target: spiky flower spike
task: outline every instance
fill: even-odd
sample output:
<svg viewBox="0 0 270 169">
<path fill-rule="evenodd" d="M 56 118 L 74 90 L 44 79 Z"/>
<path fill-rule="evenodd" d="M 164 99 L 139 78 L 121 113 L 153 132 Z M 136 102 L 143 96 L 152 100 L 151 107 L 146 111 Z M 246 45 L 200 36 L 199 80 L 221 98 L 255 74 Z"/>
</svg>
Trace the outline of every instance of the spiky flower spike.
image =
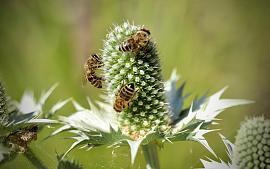
<svg viewBox="0 0 270 169">
<path fill-rule="evenodd" d="M 0 83 L 0 116 L 1 116 L 7 113 L 7 99 L 4 86 L 3 86 L 1 82 Z"/>
<path fill-rule="evenodd" d="M 8 102 L 5 89 L 1 82 L 0 83 L 0 127 L 2 127 L 6 125 L 7 125 L 8 121 L 8 109 L 7 102 Z"/>
<path fill-rule="evenodd" d="M 106 39 L 104 42 L 103 58 L 104 66 L 104 73 L 107 85 L 107 91 L 110 97 L 110 101 L 113 105 L 116 96 L 119 91 L 124 85 L 131 84 L 135 84 L 136 96 L 132 102 L 132 104 L 118 114 L 118 118 L 121 126 L 119 126 L 123 133 L 129 136 L 135 140 L 141 138 L 150 131 L 154 131 L 163 132 L 169 130 L 169 122 L 168 109 L 164 93 L 164 88 L 158 54 L 155 43 L 151 38 L 146 46 L 136 52 L 132 51 L 124 51 L 118 50 L 124 42 L 135 34 L 144 27 L 142 26 L 135 26 L 125 22 L 122 26 L 117 26 L 108 34 Z"/>
<path fill-rule="evenodd" d="M 265 118 L 263 117 L 255 117 L 245 121 L 241 126 L 236 137 L 235 147 L 233 155 L 233 163 L 237 165 L 240 169 L 269 169 L 270 167 L 270 120 L 263 119 Z"/>
</svg>

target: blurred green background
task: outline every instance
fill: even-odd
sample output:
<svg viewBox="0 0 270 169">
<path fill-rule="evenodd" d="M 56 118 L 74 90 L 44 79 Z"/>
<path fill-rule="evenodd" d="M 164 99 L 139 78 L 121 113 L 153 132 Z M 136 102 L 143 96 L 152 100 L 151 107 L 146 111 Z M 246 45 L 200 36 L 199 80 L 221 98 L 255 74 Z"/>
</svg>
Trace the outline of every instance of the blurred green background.
<svg viewBox="0 0 270 169">
<path fill-rule="evenodd" d="M 48 88 L 57 81 L 60 85 L 49 102 L 49 106 L 58 100 L 71 97 L 86 105 L 85 97 L 88 96 L 93 99 L 98 99 L 99 91 L 90 86 L 82 87 L 81 82 L 81 73 L 83 62 L 90 53 L 97 52 L 102 48 L 102 42 L 111 24 L 120 24 L 125 20 L 133 21 L 137 24 L 143 24 L 152 31 L 152 35 L 158 44 L 163 70 L 164 79 L 169 78 L 171 72 L 175 67 L 181 75 L 183 81 L 187 82 L 186 92 L 192 92 L 189 102 L 197 94 L 202 94 L 209 89 L 211 94 L 226 86 L 230 86 L 224 96 L 232 98 L 243 98 L 255 100 L 255 104 L 230 109 L 219 116 L 222 120 L 218 126 L 223 134 L 233 141 L 240 123 L 245 117 L 263 114 L 269 118 L 270 98 L 270 82 L 269 78 L 270 68 L 270 3 L 266 0 L 257 1 L 247 0 L 178 0 L 129 1 L 97 0 L 88 1 L 84 0 L 57 0 L 53 1 L 43 0 L 9 0 L 1 0 L 0 9 L 0 79 L 4 81 L 9 94 L 13 98 L 19 100 L 25 89 L 32 89 L 37 93 Z M 145 163 L 141 151 L 133 167 L 129 163 L 130 158 L 128 148 L 124 147 L 114 150 L 104 147 L 87 151 L 78 149 L 70 153 L 68 157 L 80 161 L 87 168 L 105 169 L 110 168 L 145 168 Z M 199 143 L 181 142 L 172 144 L 166 144 L 164 149 L 159 151 L 162 169 L 168 168 L 172 169 L 181 168 L 185 169 L 201 167 L 199 159 L 208 156 L 212 157 Z M 65 135 L 55 137 L 45 141 L 42 140 L 54 129 L 43 129 L 39 136 L 39 140 L 31 145 L 34 151 L 43 162 L 50 168 L 56 168 L 57 162 L 55 152 L 62 153 L 71 145 L 71 141 L 62 139 Z M 0 167 L 8 169 L 35 168 L 20 154 L 16 159 Z M 207 135 L 210 144 L 216 152 L 226 159 L 224 147 L 216 133 Z M 72 106 L 68 104 L 58 115 L 70 115 L 73 111 Z"/>
</svg>

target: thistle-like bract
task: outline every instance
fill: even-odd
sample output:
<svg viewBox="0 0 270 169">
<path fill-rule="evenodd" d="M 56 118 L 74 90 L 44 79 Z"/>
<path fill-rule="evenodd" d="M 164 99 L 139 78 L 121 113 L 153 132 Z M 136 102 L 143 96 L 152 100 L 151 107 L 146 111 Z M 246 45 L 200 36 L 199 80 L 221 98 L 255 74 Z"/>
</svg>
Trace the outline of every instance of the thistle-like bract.
<svg viewBox="0 0 270 169">
<path fill-rule="evenodd" d="M 143 27 L 144 26 L 135 26 L 125 22 L 122 26 L 117 26 L 108 34 L 106 39 L 104 42 L 103 58 L 104 66 L 104 73 L 107 85 L 107 91 L 110 97 L 109 100 L 113 104 L 115 97 L 123 85 L 134 84 L 136 91 L 136 96 L 129 107 L 120 112 L 118 118 L 121 126 L 119 126 L 123 133 L 129 136 L 135 140 L 141 138 L 150 131 L 161 131 L 163 132 L 169 129 L 169 122 L 168 109 L 164 93 L 164 87 L 161 75 L 161 70 L 157 51 L 155 43 L 151 39 L 144 48 L 137 52 L 124 52 L 119 50 L 119 46 Z"/>
<path fill-rule="evenodd" d="M 270 120 L 265 120 L 264 117 L 255 117 L 245 121 L 241 126 L 236 137 L 235 147 L 233 155 L 233 163 L 239 167 L 237 168 L 244 169 L 269 169 L 270 167 Z"/>
</svg>

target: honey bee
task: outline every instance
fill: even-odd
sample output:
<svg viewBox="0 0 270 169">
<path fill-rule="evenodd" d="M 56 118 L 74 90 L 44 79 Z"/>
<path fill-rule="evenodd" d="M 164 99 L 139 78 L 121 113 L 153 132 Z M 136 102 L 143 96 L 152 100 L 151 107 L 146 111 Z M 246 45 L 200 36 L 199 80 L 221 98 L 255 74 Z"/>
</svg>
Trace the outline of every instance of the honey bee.
<svg viewBox="0 0 270 169">
<path fill-rule="evenodd" d="M 33 140 L 37 140 L 37 136 L 38 126 L 36 125 L 34 125 L 32 126 L 20 129 L 19 130 L 14 132 L 10 134 L 6 137 L 6 143 L 10 146 L 12 150 L 16 151 L 16 150 L 22 153 L 26 151 L 29 143 Z"/>
<path fill-rule="evenodd" d="M 120 46 L 119 45 L 119 50 L 123 52 L 129 52 L 127 51 L 136 52 L 140 49 L 146 46 L 150 39 L 150 31 L 148 29 L 142 28 L 138 31 L 128 39 L 126 41 L 122 42 Z"/>
<path fill-rule="evenodd" d="M 114 104 L 114 109 L 116 112 L 120 112 L 124 109 L 131 105 L 134 98 L 136 94 L 136 91 L 135 86 L 132 82 L 131 84 L 123 85 L 120 89 L 118 93 L 116 94 L 116 98 Z"/>
<path fill-rule="evenodd" d="M 96 54 L 94 54 L 89 57 L 84 66 L 84 71 L 83 84 L 86 84 L 86 81 L 89 81 L 93 86 L 98 88 L 102 88 L 102 83 L 105 79 L 96 75 L 96 71 L 101 67 L 103 66 L 103 63 L 101 57 Z"/>
<path fill-rule="evenodd" d="M 93 71 L 94 71 L 99 68 L 103 66 L 102 58 L 98 55 L 96 54 L 92 54 L 88 59 L 85 65 L 87 65 L 87 67 Z"/>
</svg>

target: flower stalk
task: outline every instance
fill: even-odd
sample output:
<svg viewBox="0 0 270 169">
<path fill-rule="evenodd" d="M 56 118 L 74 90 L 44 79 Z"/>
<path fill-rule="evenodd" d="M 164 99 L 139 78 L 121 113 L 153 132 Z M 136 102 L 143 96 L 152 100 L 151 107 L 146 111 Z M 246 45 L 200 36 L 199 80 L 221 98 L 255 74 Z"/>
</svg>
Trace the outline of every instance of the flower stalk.
<svg viewBox="0 0 270 169">
<path fill-rule="evenodd" d="M 33 165 L 34 166 L 39 169 L 47 169 L 47 168 L 42 162 L 35 154 L 31 149 L 32 148 L 28 148 L 28 150 L 23 154 Z"/>
<path fill-rule="evenodd" d="M 153 143 L 146 144 L 148 145 L 143 145 L 142 147 L 144 155 L 144 157 L 146 161 L 147 165 L 146 166 L 147 169 L 160 169 L 160 167 L 158 155 L 157 146 L 156 144 L 152 142 Z"/>
</svg>

